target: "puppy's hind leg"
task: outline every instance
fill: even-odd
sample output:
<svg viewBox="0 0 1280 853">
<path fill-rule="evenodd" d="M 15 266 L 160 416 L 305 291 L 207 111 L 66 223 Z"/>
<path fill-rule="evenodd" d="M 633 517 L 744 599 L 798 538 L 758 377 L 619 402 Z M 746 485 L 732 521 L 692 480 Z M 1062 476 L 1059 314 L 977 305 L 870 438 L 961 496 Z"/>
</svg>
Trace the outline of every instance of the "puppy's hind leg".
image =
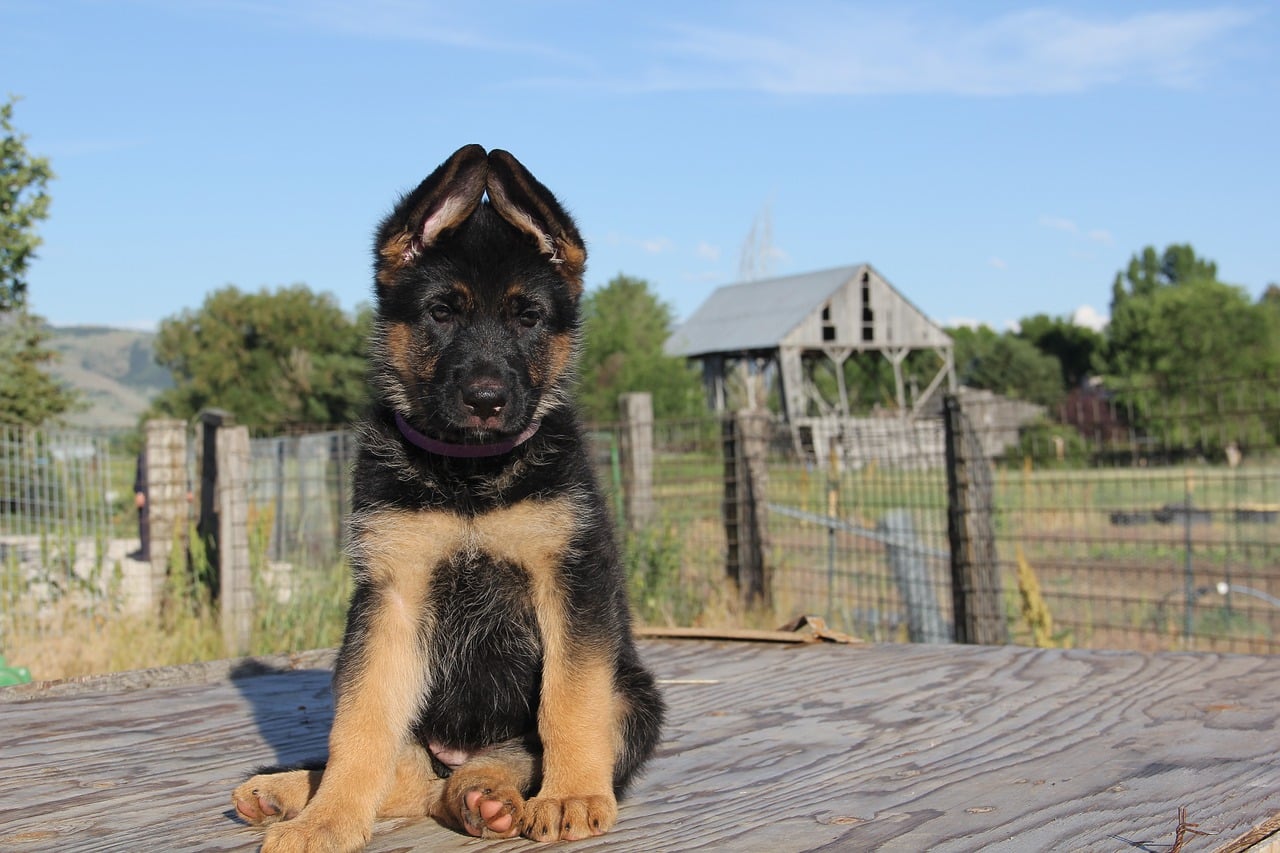
<svg viewBox="0 0 1280 853">
<path fill-rule="evenodd" d="M 286 768 L 264 768 L 233 791 L 232 799 L 236 812 L 244 820 L 253 825 L 263 825 L 296 817 L 315 794 L 320 784 L 325 767 L 323 760 Z M 415 743 L 403 747 L 396 762 L 394 783 L 387 796 L 378 807 L 377 817 L 419 817 L 430 814 L 443 793 L 444 781 L 434 774 L 428 753 Z"/>
<path fill-rule="evenodd" d="M 319 786 L 324 767 L 323 760 L 290 767 L 274 767 L 264 768 L 233 791 L 232 800 L 235 810 L 239 817 L 252 825 L 263 825 L 295 817 L 311 799 Z"/>
<path fill-rule="evenodd" d="M 411 743 L 403 747 L 396 764 L 394 783 L 378 809 L 377 816 L 381 818 L 408 817 L 421 817 L 434 813 L 444 793 L 446 780 L 439 778 L 433 769 L 429 754 L 425 749 L 416 743 Z"/>
</svg>

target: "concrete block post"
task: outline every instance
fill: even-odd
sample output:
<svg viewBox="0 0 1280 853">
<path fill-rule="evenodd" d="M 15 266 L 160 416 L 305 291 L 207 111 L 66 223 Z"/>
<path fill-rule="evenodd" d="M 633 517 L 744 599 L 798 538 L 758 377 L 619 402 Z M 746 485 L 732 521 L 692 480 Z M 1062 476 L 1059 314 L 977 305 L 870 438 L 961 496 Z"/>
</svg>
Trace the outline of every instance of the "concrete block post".
<svg viewBox="0 0 1280 853">
<path fill-rule="evenodd" d="M 250 445 L 247 426 L 230 427 L 224 426 L 218 429 L 216 439 L 217 469 L 216 499 L 217 515 L 219 602 L 223 638 L 228 654 L 243 655 L 249 652 L 254 610 L 254 596 L 250 563 L 248 510 Z"/>
<path fill-rule="evenodd" d="M 146 422 L 143 454 L 146 522 L 149 528 L 149 582 L 147 588 L 146 610 L 158 614 L 163 603 L 171 560 L 180 556 L 184 563 L 189 509 L 188 499 L 187 444 L 186 424 L 181 420 L 159 419 Z"/>
</svg>

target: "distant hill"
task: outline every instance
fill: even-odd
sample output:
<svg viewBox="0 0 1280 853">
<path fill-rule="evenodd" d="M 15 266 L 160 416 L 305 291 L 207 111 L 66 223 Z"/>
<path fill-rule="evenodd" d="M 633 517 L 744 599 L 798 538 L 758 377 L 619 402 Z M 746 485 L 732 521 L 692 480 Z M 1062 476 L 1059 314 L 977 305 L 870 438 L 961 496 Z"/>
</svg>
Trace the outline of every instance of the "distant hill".
<svg viewBox="0 0 1280 853">
<path fill-rule="evenodd" d="M 89 408 L 71 415 L 66 419 L 72 426 L 101 428 L 128 428 L 136 425 L 139 417 L 157 393 L 173 384 L 169 371 L 155 364 L 153 353 L 154 333 L 93 326 L 51 327 L 52 335 L 48 345 L 61 355 L 52 369 L 53 374 L 79 392 Z"/>
</svg>

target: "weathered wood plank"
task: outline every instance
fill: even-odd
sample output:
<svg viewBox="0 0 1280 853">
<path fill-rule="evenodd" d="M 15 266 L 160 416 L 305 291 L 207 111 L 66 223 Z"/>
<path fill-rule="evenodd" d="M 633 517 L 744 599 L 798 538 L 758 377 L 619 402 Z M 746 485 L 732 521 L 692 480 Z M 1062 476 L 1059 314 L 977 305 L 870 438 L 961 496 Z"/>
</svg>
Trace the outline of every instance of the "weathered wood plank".
<svg viewBox="0 0 1280 853">
<path fill-rule="evenodd" d="M 1180 805 L 1209 837 L 1192 837 L 1184 851 L 1212 851 L 1280 811 L 1280 658 L 1039 650 L 1010 647 L 797 645 L 646 640 L 641 648 L 666 685 L 672 720 L 658 756 L 622 807 L 619 827 L 605 839 L 574 843 L 573 850 L 647 851 L 970 850 L 1166 850 L 1173 840 Z M 252 850 L 261 834 L 234 821 L 228 793 L 251 766 L 322 755 L 332 711 L 325 668 L 226 678 L 216 666 L 170 674 L 167 685 L 126 690 L 132 676 L 66 688 L 28 690 L 24 698 L 0 705 L 0 849 L 24 851 Z M 385 821 L 369 850 L 532 851 L 533 843 L 472 841 L 428 822 Z"/>
</svg>

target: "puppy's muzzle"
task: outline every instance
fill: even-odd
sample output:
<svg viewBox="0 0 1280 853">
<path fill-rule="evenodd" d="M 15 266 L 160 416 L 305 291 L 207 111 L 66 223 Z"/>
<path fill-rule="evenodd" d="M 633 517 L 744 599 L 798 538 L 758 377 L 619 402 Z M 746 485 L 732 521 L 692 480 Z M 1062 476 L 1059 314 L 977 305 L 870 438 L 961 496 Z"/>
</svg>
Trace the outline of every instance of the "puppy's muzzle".
<svg viewBox="0 0 1280 853">
<path fill-rule="evenodd" d="M 509 393 L 507 387 L 497 379 L 480 379 L 465 385 L 462 390 L 462 401 L 465 412 L 470 416 L 475 417 L 482 423 L 497 419 L 509 401 Z"/>
</svg>

